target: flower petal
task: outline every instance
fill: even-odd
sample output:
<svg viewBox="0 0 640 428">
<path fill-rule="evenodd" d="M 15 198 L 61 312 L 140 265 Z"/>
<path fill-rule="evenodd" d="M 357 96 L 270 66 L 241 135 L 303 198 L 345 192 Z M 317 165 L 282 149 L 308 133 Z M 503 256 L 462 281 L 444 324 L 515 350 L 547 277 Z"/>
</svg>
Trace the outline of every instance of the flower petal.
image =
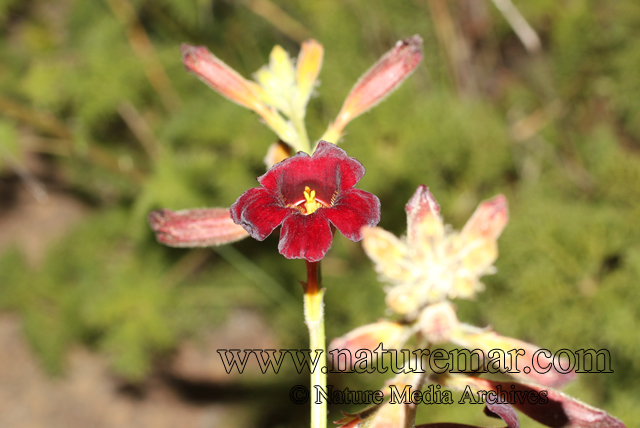
<svg viewBox="0 0 640 428">
<path fill-rule="evenodd" d="M 329 171 L 333 170 L 335 175 L 334 180 L 338 181 L 338 190 L 344 190 L 349 189 L 354 186 L 365 175 L 365 168 L 357 159 L 348 156 L 346 152 L 332 143 L 323 140 L 318 143 L 312 157 L 316 164 L 316 168 L 325 168 Z"/>
<path fill-rule="evenodd" d="M 274 229 L 282 223 L 286 216 L 292 213 L 292 209 L 285 208 L 277 193 L 272 192 L 264 188 L 252 188 L 243 193 L 230 208 L 232 218 L 235 223 L 240 225 L 255 239 L 261 241 L 271 234 Z"/>
<path fill-rule="evenodd" d="M 287 177 L 293 182 L 304 168 L 305 163 L 309 161 L 310 156 L 306 153 L 302 152 L 298 152 L 298 153 L 274 165 L 263 175 L 257 178 L 258 182 L 264 187 L 274 192 L 281 192 L 281 188 L 286 184 L 284 182 Z"/>
<path fill-rule="evenodd" d="M 325 210 L 327 217 L 331 222 L 344 236 L 353 241 L 356 242 L 362 239 L 361 230 L 363 226 L 376 226 L 380 220 L 380 201 L 375 195 L 358 189 L 350 189 L 341 193 L 332 207 Z"/>
<path fill-rule="evenodd" d="M 515 411 L 511 405 L 507 402 L 503 400 L 498 396 L 493 404 L 488 398 L 486 401 L 485 414 L 492 417 L 500 418 L 507 423 L 507 428 L 519 428 L 520 425 L 518 417 Z"/>
<path fill-rule="evenodd" d="M 258 178 L 259 183 L 266 188 L 283 195 L 287 203 L 294 203 L 303 198 L 302 194 L 306 185 L 317 192 L 319 198 L 328 204 L 336 191 L 340 192 L 352 188 L 363 176 L 366 170 L 361 163 L 354 158 L 348 156 L 345 151 L 331 143 L 322 140 L 318 145 L 316 150 L 311 157 L 303 152 L 299 152 L 294 156 L 275 165 L 266 173 Z"/>
<path fill-rule="evenodd" d="M 280 239 L 278 247 L 280 253 L 289 259 L 304 259 L 310 262 L 315 262 L 321 260 L 331 246 L 333 236 L 329 222 L 325 215 L 327 209 L 321 209 L 310 215 L 293 212 L 283 220 Z"/>
<path fill-rule="evenodd" d="M 463 377 L 459 384 L 469 384 L 472 390 L 486 390 L 497 391 L 498 387 L 503 391 L 509 391 L 514 393 L 513 407 L 540 423 L 549 427 L 558 428 L 601 427 L 614 428 L 625 428 L 625 424 L 603 410 L 591 406 L 558 391 L 534 384 L 525 384 L 510 382 L 502 382 L 474 377 Z M 524 401 L 516 397 L 525 397 Z M 536 397 L 535 401 L 529 398 Z"/>
<path fill-rule="evenodd" d="M 551 353 L 547 351 L 540 353 L 541 348 L 532 344 L 508 337 L 499 335 L 494 332 L 480 329 L 464 324 L 460 324 L 460 328 L 451 336 L 451 342 L 471 350 L 480 348 L 486 356 L 492 350 L 500 349 L 507 353 L 515 349 L 524 351 L 522 361 L 535 361 L 534 371 L 529 368 L 529 373 L 522 367 L 509 368 L 508 373 L 515 378 L 528 382 L 532 382 L 549 387 L 560 387 L 574 379 L 577 375 L 573 370 L 565 372 L 558 370 L 558 366 L 570 366 L 564 358 L 551 359 Z"/>
</svg>

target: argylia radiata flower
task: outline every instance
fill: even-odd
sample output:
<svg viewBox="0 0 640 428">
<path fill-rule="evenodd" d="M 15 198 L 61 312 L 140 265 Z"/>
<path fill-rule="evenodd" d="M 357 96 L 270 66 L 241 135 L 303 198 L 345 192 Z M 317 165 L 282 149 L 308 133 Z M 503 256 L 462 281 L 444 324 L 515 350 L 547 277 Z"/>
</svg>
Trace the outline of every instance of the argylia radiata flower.
<svg viewBox="0 0 640 428">
<path fill-rule="evenodd" d="M 322 259 L 331 246 L 333 235 L 332 227 L 336 228 L 346 237 L 355 242 L 361 240 L 361 227 L 376 225 L 380 219 L 380 202 L 375 195 L 352 187 L 364 176 L 365 170 L 361 163 L 333 144 L 321 141 L 312 156 L 302 152 L 275 165 L 258 179 L 262 187 L 250 189 L 243 193 L 231 207 L 231 217 L 236 224 L 242 225 L 253 238 L 263 241 L 277 227 L 282 225 L 279 246 L 279 252 L 288 258 L 303 258 L 312 263 Z"/>
</svg>

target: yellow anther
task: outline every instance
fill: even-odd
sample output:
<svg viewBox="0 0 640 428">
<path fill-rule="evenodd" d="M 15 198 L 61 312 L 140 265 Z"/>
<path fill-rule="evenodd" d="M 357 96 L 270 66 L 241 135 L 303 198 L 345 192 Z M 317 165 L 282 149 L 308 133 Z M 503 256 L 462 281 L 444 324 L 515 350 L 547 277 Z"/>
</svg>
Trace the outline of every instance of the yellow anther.
<svg viewBox="0 0 640 428">
<path fill-rule="evenodd" d="M 304 196 L 306 201 L 304 204 L 307 215 L 314 212 L 319 208 L 323 205 L 315 199 L 315 194 L 316 194 L 315 190 L 311 190 L 307 185 L 304 191 Z"/>
</svg>

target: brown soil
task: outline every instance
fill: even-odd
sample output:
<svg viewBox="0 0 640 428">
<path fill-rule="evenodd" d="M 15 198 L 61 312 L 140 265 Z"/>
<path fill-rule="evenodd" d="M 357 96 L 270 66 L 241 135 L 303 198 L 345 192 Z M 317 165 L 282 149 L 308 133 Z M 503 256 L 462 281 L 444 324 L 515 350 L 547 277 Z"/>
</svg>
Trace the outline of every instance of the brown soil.
<svg viewBox="0 0 640 428">
<path fill-rule="evenodd" d="M 167 427 L 198 428 L 223 426 L 228 427 L 248 426 L 247 417 L 252 415 L 239 403 L 190 403 L 182 398 L 169 384 L 158 379 L 150 380 L 138 395 L 136 388 L 129 387 L 111 375 L 104 359 L 83 349 L 76 349 L 69 354 L 67 373 L 62 377 L 54 378 L 44 373 L 24 339 L 19 320 L 13 315 L 1 315 L 0 320 L 0 408 L 0 428 L 58 428 L 81 427 L 102 428 L 147 427 L 160 428 Z"/>
<path fill-rule="evenodd" d="M 114 376 L 105 357 L 77 347 L 68 353 L 65 374 L 56 378 L 45 372 L 26 340 L 19 317 L 12 314 L 0 314 L 0 428 L 89 428 L 164 427 L 197 428 L 218 427 L 233 428 L 271 426 L 278 424 L 289 425 L 309 407 L 292 405 L 287 398 L 290 386 L 282 380 L 260 374 L 256 366 L 248 367 L 243 375 L 227 374 L 216 351 L 220 348 L 278 348 L 277 343 L 258 314 L 246 310 L 231 311 L 227 322 L 214 331 L 204 334 L 199 341 L 185 341 L 178 349 L 173 358 L 161 365 L 153 376 L 139 384 L 131 385 Z M 16 245 L 24 255 L 32 268 L 37 268 L 48 248 L 90 212 L 78 199 L 56 186 L 56 180 L 47 180 L 46 174 L 38 174 L 46 186 L 46 199 L 38 201 L 18 177 L 5 175 L 0 178 L 0 253 Z M 37 162 L 31 169 L 38 173 L 43 164 Z"/>
</svg>

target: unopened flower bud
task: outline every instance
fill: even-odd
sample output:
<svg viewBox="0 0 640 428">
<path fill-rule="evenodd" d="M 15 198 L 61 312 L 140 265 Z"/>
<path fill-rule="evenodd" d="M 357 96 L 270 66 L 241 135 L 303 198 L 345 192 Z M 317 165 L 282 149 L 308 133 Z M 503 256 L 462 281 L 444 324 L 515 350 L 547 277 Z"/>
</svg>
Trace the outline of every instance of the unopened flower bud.
<svg viewBox="0 0 640 428">
<path fill-rule="evenodd" d="M 306 106 L 316 84 L 316 81 L 322 65 L 323 59 L 323 46 L 314 39 L 302 42 L 301 50 L 299 54 L 297 62 L 296 75 L 298 90 L 298 106 Z"/>
<path fill-rule="evenodd" d="M 420 36 L 415 35 L 409 38 L 399 41 L 394 48 L 381 57 L 358 81 L 349 94 L 337 118 L 322 138 L 329 141 L 338 141 L 344 127 L 353 119 L 376 105 L 397 88 L 413 71 L 422 59 L 422 40 Z"/>
<path fill-rule="evenodd" d="M 260 99 L 260 93 L 262 90 L 258 84 L 247 80 L 202 46 L 197 47 L 186 44 L 181 44 L 181 51 L 185 67 L 213 89 L 230 100 L 252 110 L 256 111 L 266 108 Z"/>
<path fill-rule="evenodd" d="M 444 224 L 440 214 L 440 207 L 426 185 L 420 185 L 405 207 L 407 214 L 407 237 L 409 245 L 415 246 L 415 249 L 421 253 L 425 253 L 440 242 L 444 235 Z"/>
<path fill-rule="evenodd" d="M 472 216 L 467 222 L 460 234 L 467 239 L 482 239 L 496 241 L 501 234 L 508 221 L 508 216 L 507 201 L 504 195 L 498 195 L 489 200 L 482 202 L 475 211 Z"/>
<path fill-rule="evenodd" d="M 385 349 L 399 349 L 408 339 L 411 334 L 411 329 L 407 326 L 394 322 L 382 320 L 376 323 L 361 326 L 341 337 L 334 339 L 329 346 L 329 350 L 344 350 L 349 351 L 350 355 L 356 358 L 349 362 L 351 364 L 360 359 L 356 352 L 363 349 L 372 351 L 379 349 L 380 344 Z M 371 354 L 374 359 L 378 356 L 375 351 Z"/>
<path fill-rule="evenodd" d="M 159 242 L 172 247 L 199 247 L 216 246 L 233 242 L 246 238 L 250 235 L 240 226 L 234 224 L 228 208 L 203 208 L 178 211 L 176 212 L 166 209 L 154 211 L 149 215 L 149 222 L 156 235 Z"/>
<path fill-rule="evenodd" d="M 525 363 L 520 367 L 500 367 L 517 379 L 527 382 L 531 382 L 550 387 L 560 387 L 575 378 L 575 371 L 569 371 L 564 373 L 556 369 L 560 366 L 565 367 L 569 364 L 563 359 L 554 360 L 550 352 L 543 350 L 535 345 L 512 338 L 500 335 L 494 332 L 481 329 L 463 324 L 461 324 L 461 328 L 455 332 L 451 339 L 453 343 L 471 350 L 479 349 L 490 358 L 489 352 L 493 350 L 501 350 L 506 354 L 513 355 L 514 352 L 520 352 L 520 358 L 511 357 L 513 362 L 524 361 L 534 361 L 537 367 L 525 369 Z"/>
<path fill-rule="evenodd" d="M 193 73 L 217 92 L 230 100 L 259 114 L 268 126 L 278 135 L 280 139 L 294 147 L 299 147 L 299 136 L 292 126 L 279 115 L 275 109 L 266 105 L 262 100 L 267 97 L 264 88 L 254 82 L 247 80 L 211 53 L 204 47 L 197 47 L 182 43 L 181 48 L 184 64 L 189 71 Z"/>
<path fill-rule="evenodd" d="M 279 140 L 272 144 L 269 148 L 264 160 L 267 169 L 271 168 L 274 165 L 292 156 L 292 152 L 291 147 Z"/>
</svg>

